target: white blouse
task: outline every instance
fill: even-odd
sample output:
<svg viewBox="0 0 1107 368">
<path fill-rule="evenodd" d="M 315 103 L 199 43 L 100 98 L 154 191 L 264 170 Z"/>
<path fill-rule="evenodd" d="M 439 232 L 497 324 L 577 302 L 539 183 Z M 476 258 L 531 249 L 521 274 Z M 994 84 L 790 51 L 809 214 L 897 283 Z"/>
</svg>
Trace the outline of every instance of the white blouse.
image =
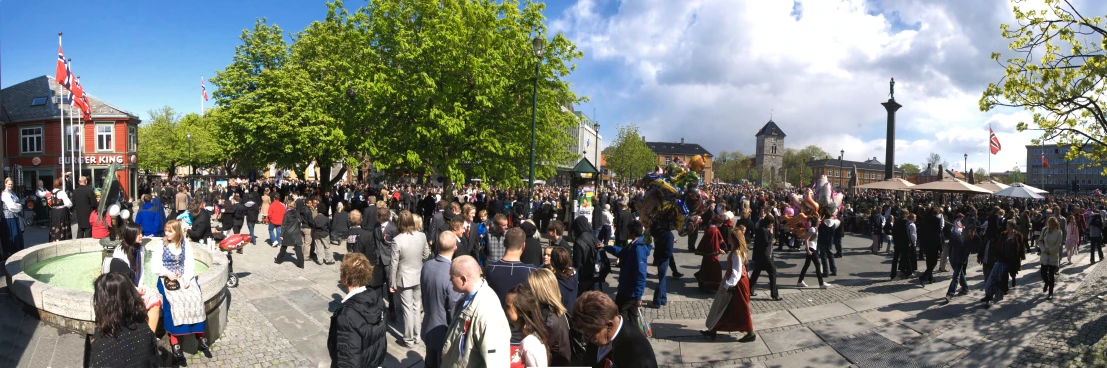
<svg viewBox="0 0 1107 368">
<path fill-rule="evenodd" d="M 187 240 L 183 240 L 181 248 L 175 250 L 171 247 L 168 247 L 169 251 L 175 256 L 179 256 L 183 250 L 185 255 L 183 273 L 178 279 L 190 280 L 195 276 L 194 273 L 195 260 L 191 244 Z M 161 276 L 165 276 L 171 273 L 167 267 L 163 264 L 163 250 L 168 248 L 164 245 L 164 240 L 162 240 L 150 248 L 152 260 L 151 264 L 155 275 Z"/>
<path fill-rule="evenodd" d="M 548 367 L 548 362 L 546 356 L 546 348 L 536 336 L 532 334 L 523 338 L 521 345 L 523 352 L 524 363 L 526 367 Z"/>
<path fill-rule="evenodd" d="M 137 271 L 135 277 L 139 286 L 141 286 L 144 274 L 144 256 L 145 250 L 141 245 L 137 248 L 136 261 L 138 264 Z M 117 246 L 113 252 L 112 258 L 119 259 L 127 263 L 128 267 L 132 266 L 129 261 L 129 257 L 125 253 L 122 246 Z"/>
<path fill-rule="evenodd" d="M 742 259 L 737 254 L 732 252 L 728 256 L 728 262 L 730 269 L 730 274 L 725 281 L 726 288 L 736 287 L 743 275 L 744 265 Z"/>
</svg>

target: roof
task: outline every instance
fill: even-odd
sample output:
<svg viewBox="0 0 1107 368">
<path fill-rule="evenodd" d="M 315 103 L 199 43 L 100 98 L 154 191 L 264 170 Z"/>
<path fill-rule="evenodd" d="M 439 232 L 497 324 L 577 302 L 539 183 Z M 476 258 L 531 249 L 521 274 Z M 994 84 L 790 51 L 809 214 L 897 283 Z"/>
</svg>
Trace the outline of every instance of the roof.
<svg viewBox="0 0 1107 368">
<path fill-rule="evenodd" d="M 60 117 L 60 111 L 55 104 L 50 103 L 54 96 L 67 95 L 67 91 L 51 77 L 43 75 L 8 87 L 0 91 L 1 96 L 0 101 L 3 105 L 4 117 L 10 122 L 17 122 L 52 119 Z M 138 119 L 138 116 L 111 105 L 90 94 L 87 96 L 91 105 L 92 114 L 93 118 L 105 118 L 112 117 Z M 42 105 L 32 106 L 31 101 L 40 97 L 47 97 L 48 103 Z"/>
<path fill-rule="evenodd" d="M 599 172 L 594 165 L 586 158 L 582 158 L 574 167 L 571 172 L 580 173 L 591 173 L 595 174 Z"/>
<path fill-rule="evenodd" d="M 645 142 L 649 149 L 659 155 L 703 155 L 707 157 L 714 157 L 711 153 L 698 144 L 692 143 L 681 143 L 659 142 Z"/>
<path fill-rule="evenodd" d="M 770 119 L 758 132 L 754 137 L 759 137 L 764 135 L 771 136 L 775 136 L 781 138 L 786 137 L 786 134 Z"/>
<path fill-rule="evenodd" d="M 835 168 L 840 166 L 843 168 L 851 168 L 855 166 L 859 169 L 872 170 L 879 170 L 881 171 L 885 169 L 885 165 L 877 163 L 861 162 L 845 160 L 841 161 L 837 159 L 821 159 L 807 162 L 806 167 L 823 167 L 825 166 Z M 902 171 L 899 167 L 895 167 L 893 172 L 902 173 Z"/>
</svg>

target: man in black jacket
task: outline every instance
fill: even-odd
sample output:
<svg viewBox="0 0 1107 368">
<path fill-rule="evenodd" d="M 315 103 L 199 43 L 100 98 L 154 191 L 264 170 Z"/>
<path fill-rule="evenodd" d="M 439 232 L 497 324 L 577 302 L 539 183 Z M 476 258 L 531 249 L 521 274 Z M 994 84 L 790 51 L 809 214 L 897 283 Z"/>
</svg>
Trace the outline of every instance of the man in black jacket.
<svg viewBox="0 0 1107 368">
<path fill-rule="evenodd" d="M 582 294 L 575 302 L 571 325 L 580 332 L 588 344 L 584 356 L 571 365 L 601 367 L 629 367 L 652 368 L 658 367 L 655 354 L 649 341 L 638 327 L 626 322 L 618 313 L 618 308 L 609 297 L 601 292 L 592 291 Z M 599 355 L 602 347 L 605 354 Z"/>
<path fill-rule="evenodd" d="M 375 229 L 364 229 L 360 225 L 363 216 L 359 210 L 352 210 L 350 214 L 351 227 L 345 241 L 347 245 L 347 253 L 360 253 L 366 256 L 367 258 L 374 267 L 373 276 L 369 286 L 370 287 L 380 288 L 384 283 L 384 266 L 380 261 L 377 251 L 377 235 Z"/>
<path fill-rule="evenodd" d="M 616 246 L 623 247 L 629 243 L 629 238 L 628 240 L 630 226 L 634 221 L 633 215 L 628 211 L 628 205 L 624 202 L 619 202 L 617 211 L 614 215 L 614 220 L 613 224 L 615 232 L 615 242 Z"/>
<path fill-rule="evenodd" d="M 77 238 L 87 238 L 91 237 L 91 229 L 90 216 L 92 212 L 98 205 L 92 189 L 87 183 L 88 180 L 86 176 L 81 176 L 79 179 L 80 186 L 73 190 L 72 200 L 74 213 L 78 226 Z"/>
<path fill-rule="evenodd" d="M 212 231 L 211 226 L 211 213 L 204 208 L 199 199 L 194 199 L 188 206 L 188 211 L 192 219 L 192 227 L 187 231 L 187 235 L 190 241 L 197 243 L 211 236 Z"/>
<path fill-rule="evenodd" d="M 246 216 L 245 220 L 248 231 L 251 237 L 251 244 L 256 245 L 256 237 L 254 234 L 254 228 L 258 221 L 260 212 L 261 200 L 259 192 L 259 188 L 255 186 L 249 191 L 247 193 L 245 197 Z"/>
<path fill-rule="evenodd" d="M 769 280 L 769 285 L 771 292 L 771 298 L 774 300 L 781 300 L 778 290 L 776 280 L 776 270 L 772 255 L 772 243 L 774 235 L 773 225 L 775 221 L 767 212 L 763 212 L 761 217 L 754 231 L 752 257 L 753 262 L 755 265 L 753 273 L 750 276 L 750 282 L 751 296 L 757 295 L 753 291 L 756 287 L 757 280 L 762 271 L 767 272 Z"/>
<path fill-rule="evenodd" d="M 370 274 L 374 270 L 363 256 L 355 254 L 343 260 L 340 276 L 340 281 L 344 288 L 349 292 L 332 316 L 328 334 L 327 345 L 332 365 L 338 367 L 380 367 L 387 355 L 386 351 L 387 343 L 386 337 L 387 325 L 383 318 L 384 303 L 381 297 L 380 289 L 370 288 Z"/>
<path fill-rule="evenodd" d="M 600 276 L 600 272 L 597 257 L 598 250 L 597 249 L 598 241 L 591 231 L 590 221 L 585 216 L 580 216 L 573 220 L 572 229 L 574 238 L 573 253 L 573 264 L 578 273 L 579 280 L 578 295 L 581 295 L 585 292 L 595 290 L 602 287 L 603 280 Z"/>
</svg>

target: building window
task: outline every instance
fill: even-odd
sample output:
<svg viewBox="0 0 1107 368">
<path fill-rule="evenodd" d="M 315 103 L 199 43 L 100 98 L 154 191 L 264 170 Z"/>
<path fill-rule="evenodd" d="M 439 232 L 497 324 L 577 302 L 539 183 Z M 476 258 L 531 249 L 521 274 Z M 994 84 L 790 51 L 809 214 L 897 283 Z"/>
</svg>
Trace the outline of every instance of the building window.
<svg viewBox="0 0 1107 368">
<path fill-rule="evenodd" d="M 81 131 L 80 126 L 71 126 L 66 128 L 65 146 L 67 151 L 72 152 L 78 152 L 81 146 L 81 139 L 83 135 Z"/>
<path fill-rule="evenodd" d="M 777 154 L 777 148 L 775 144 L 771 146 L 771 154 Z"/>
<path fill-rule="evenodd" d="M 137 126 L 128 126 L 128 147 L 129 147 L 128 151 L 133 152 L 137 151 Z"/>
<path fill-rule="evenodd" d="M 21 153 L 39 153 L 43 152 L 43 127 L 33 127 L 31 128 L 21 128 L 20 132 L 21 138 Z"/>
<path fill-rule="evenodd" d="M 47 98 L 48 97 L 34 97 L 32 101 L 31 106 L 42 106 L 46 104 Z"/>
<path fill-rule="evenodd" d="M 96 132 L 96 147 L 97 151 L 112 151 L 113 149 L 112 143 L 114 128 L 112 124 L 98 124 L 95 126 Z"/>
</svg>

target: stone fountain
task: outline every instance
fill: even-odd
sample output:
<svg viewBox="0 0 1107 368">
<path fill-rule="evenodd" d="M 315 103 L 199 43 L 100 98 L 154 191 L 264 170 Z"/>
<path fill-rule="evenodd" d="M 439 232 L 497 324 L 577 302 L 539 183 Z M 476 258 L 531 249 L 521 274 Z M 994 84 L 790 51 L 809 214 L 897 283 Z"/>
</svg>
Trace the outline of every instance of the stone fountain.
<svg viewBox="0 0 1107 368">
<path fill-rule="evenodd" d="M 102 255 L 106 250 L 96 239 L 78 239 L 48 243 L 27 248 L 11 256 L 4 265 L 9 276 L 8 282 L 14 296 L 24 304 L 25 310 L 38 316 L 41 321 L 60 328 L 90 334 L 95 331 L 95 315 L 93 307 L 92 283 L 100 271 Z M 228 260 L 223 253 L 210 251 L 203 247 L 194 245 L 193 252 L 197 262 L 197 274 L 207 314 L 207 333 L 212 342 L 218 339 L 227 322 L 229 297 L 226 287 L 228 275 Z M 151 272 L 146 272 L 148 289 L 156 291 L 156 287 L 151 287 L 155 278 Z M 148 239 L 144 243 L 160 244 L 160 238 Z"/>
</svg>

